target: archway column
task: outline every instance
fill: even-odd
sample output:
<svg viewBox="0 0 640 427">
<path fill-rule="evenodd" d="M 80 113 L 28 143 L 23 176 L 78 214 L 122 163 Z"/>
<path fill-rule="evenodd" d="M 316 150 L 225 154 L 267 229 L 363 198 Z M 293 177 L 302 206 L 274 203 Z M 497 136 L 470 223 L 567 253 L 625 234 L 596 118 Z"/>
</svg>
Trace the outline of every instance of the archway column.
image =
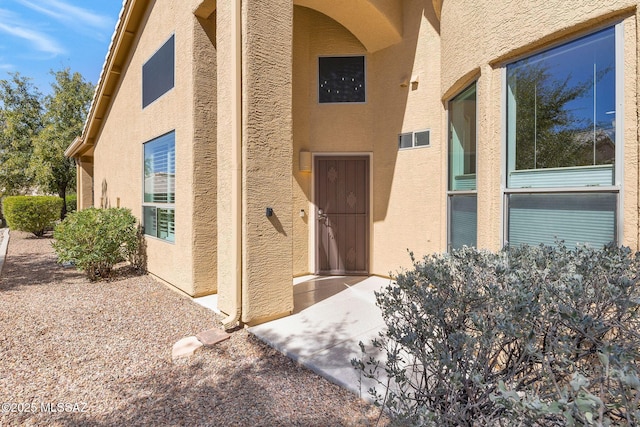
<svg viewBox="0 0 640 427">
<path fill-rule="evenodd" d="M 292 66 L 293 6 L 292 0 L 241 0 L 241 10 L 236 2 L 220 2 L 217 8 L 218 90 L 218 274 L 219 308 L 228 315 L 227 326 L 238 321 L 251 325 L 287 315 L 293 311 L 292 266 Z M 267 208 L 271 209 L 273 215 L 267 216 Z"/>
<path fill-rule="evenodd" d="M 292 0 L 244 0 L 243 5 L 242 45 L 243 49 L 242 74 L 243 182 L 243 252 L 242 322 L 251 324 L 290 314 L 293 309 L 292 264 L 292 70 L 293 6 Z M 266 216 L 267 207 L 273 210 L 272 216 Z"/>
</svg>

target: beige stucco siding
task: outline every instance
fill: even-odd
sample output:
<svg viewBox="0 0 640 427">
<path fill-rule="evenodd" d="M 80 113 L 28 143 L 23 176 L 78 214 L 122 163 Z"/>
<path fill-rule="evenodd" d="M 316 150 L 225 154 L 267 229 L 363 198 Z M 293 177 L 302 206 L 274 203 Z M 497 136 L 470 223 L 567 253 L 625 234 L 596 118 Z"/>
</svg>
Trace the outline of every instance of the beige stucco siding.
<svg viewBox="0 0 640 427">
<path fill-rule="evenodd" d="M 442 125 L 443 108 L 438 93 L 440 74 L 440 43 L 437 21 L 430 1 L 413 0 L 403 2 L 403 23 L 404 37 L 402 42 L 373 54 L 372 71 L 373 137 L 375 141 L 373 187 L 374 206 L 373 215 L 373 242 L 372 274 L 387 275 L 411 264 L 407 249 L 419 256 L 446 250 L 446 129 Z M 398 150 L 398 133 L 421 131 L 430 130 L 430 147 Z M 409 80 L 409 85 L 403 88 L 399 83 Z"/>
<path fill-rule="evenodd" d="M 292 180 L 290 172 L 292 168 L 292 71 L 293 3 L 289 0 L 255 0 L 243 3 L 242 15 L 243 25 L 242 41 L 244 54 L 242 64 L 243 134 L 242 138 L 243 152 L 242 178 L 243 182 L 243 260 L 242 297 L 243 305 L 242 322 L 251 324 L 290 314 L 293 310 L 292 271 Z M 273 208 L 273 216 L 267 218 L 264 211 L 268 207 Z"/>
<path fill-rule="evenodd" d="M 233 175 L 238 173 L 238 166 L 234 158 L 233 145 L 241 144 L 233 137 L 234 104 L 232 99 L 236 90 L 236 83 L 233 64 L 235 52 L 232 36 L 232 2 L 221 2 L 216 11 L 217 26 L 216 30 L 217 62 L 217 97 L 218 101 L 217 116 L 218 123 L 225 124 L 217 127 L 217 210 L 218 220 L 217 241 L 219 250 L 217 256 L 218 282 L 218 306 L 221 311 L 235 317 L 241 310 L 239 298 L 240 297 L 239 280 L 241 256 L 238 252 L 240 244 L 239 239 L 236 221 L 241 221 L 241 212 L 234 211 L 234 203 L 239 195 L 234 187 L 234 179 Z"/>
<path fill-rule="evenodd" d="M 191 234 L 192 238 L 194 294 L 199 295 L 207 294 L 217 289 L 217 211 L 216 207 L 217 195 L 217 140 L 217 55 L 215 47 L 216 27 L 216 18 L 215 14 L 205 20 L 194 17 L 192 58 L 193 75 L 193 120 L 194 132 L 192 145 L 193 151 L 192 173 L 193 179 L 193 226 Z"/>
<path fill-rule="evenodd" d="M 76 159 L 77 171 L 77 209 L 79 210 L 94 206 L 93 193 L 93 157 L 88 156 L 84 156 Z"/>
<path fill-rule="evenodd" d="M 196 195 L 201 202 L 204 194 L 196 190 L 203 184 L 195 185 L 194 120 L 194 38 L 202 39 L 202 35 L 194 29 L 197 22 L 192 12 L 193 7 L 185 7 L 185 1 L 164 1 L 155 3 L 144 18 L 127 65 L 123 68 L 119 86 L 95 147 L 94 184 L 96 203 L 105 206 L 115 206 L 119 198 L 121 207 L 128 207 L 140 219 L 142 211 L 142 182 L 143 144 L 170 131 L 175 131 L 176 163 L 176 196 L 175 215 L 176 229 L 175 244 L 150 237 L 146 238 L 147 246 L 148 268 L 151 273 L 191 295 L 207 294 L 215 290 L 215 277 L 207 277 L 215 272 L 210 269 L 203 275 L 195 272 L 204 266 L 204 260 L 194 258 L 194 202 Z M 168 39 L 175 33 L 175 87 L 142 110 L 142 66 Z M 205 133 L 198 136 L 200 155 L 208 150 L 202 146 L 215 142 Z"/>
</svg>

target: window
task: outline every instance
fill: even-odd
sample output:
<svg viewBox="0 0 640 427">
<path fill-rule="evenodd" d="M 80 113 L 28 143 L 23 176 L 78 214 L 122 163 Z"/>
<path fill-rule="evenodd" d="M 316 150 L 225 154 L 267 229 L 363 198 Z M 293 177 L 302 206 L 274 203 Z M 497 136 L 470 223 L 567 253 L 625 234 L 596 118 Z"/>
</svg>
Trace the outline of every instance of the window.
<svg viewBox="0 0 640 427">
<path fill-rule="evenodd" d="M 174 217 L 175 203 L 175 133 L 171 132 L 144 144 L 144 183 L 143 222 L 145 234 L 172 242 L 175 240 L 175 221 Z"/>
<path fill-rule="evenodd" d="M 144 108 L 174 87 L 174 63 L 175 59 L 174 48 L 174 35 L 172 35 L 166 43 L 143 65 L 142 72 L 142 107 Z"/>
<path fill-rule="evenodd" d="M 361 103 L 365 102 L 365 60 L 364 56 L 343 56 L 341 57 L 319 57 L 319 82 L 318 91 L 320 103 Z"/>
<path fill-rule="evenodd" d="M 616 217 L 619 189 L 616 185 L 616 40 L 615 27 L 611 27 L 509 64 L 506 68 L 507 98 L 507 166 L 505 199 L 507 204 L 506 239 L 509 244 L 553 244 L 555 240 L 564 240 L 569 248 L 578 243 L 603 244 L 616 240 Z"/>
<path fill-rule="evenodd" d="M 430 146 L 430 131 L 426 130 L 422 131 L 403 133 L 398 136 L 398 145 L 399 149 L 411 148 L 415 147 Z"/>
<path fill-rule="evenodd" d="M 464 246 L 477 246 L 477 204 L 476 181 L 476 87 L 475 83 L 449 102 L 449 174 L 448 194 L 449 222 L 449 249 L 455 249 Z"/>
</svg>

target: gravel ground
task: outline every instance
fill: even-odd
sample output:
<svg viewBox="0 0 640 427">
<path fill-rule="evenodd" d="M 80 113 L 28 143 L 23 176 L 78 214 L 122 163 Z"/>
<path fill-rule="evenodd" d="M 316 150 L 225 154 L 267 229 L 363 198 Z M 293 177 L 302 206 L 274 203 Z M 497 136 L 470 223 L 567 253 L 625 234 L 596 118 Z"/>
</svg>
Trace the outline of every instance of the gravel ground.
<svg viewBox="0 0 640 427">
<path fill-rule="evenodd" d="M 221 324 L 215 314 L 146 276 L 132 276 L 125 273 L 108 282 L 90 283 L 77 271 L 56 264 L 50 238 L 35 238 L 25 233 L 12 232 L 6 261 L 0 284 L 0 401 L 2 405 L 0 425 L 108 426 L 117 425 L 306 426 L 375 425 L 379 412 L 344 389 L 332 384 L 265 345 L 241 329 L 233 332 L 230 339 L 176 363 L 171 362 L 171 347 L 177 340 Z M 53 412 L 47 408 L 73 410 Z"/>
</svg>

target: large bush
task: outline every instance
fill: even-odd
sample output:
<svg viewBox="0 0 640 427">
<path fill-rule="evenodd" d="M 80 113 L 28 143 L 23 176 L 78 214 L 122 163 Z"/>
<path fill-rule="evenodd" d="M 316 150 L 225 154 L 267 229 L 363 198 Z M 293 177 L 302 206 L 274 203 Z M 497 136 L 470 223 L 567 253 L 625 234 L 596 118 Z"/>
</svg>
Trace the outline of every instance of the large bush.
<svg viewBox="0 0 640 427">
<path fill-rule="evenodd" d="M 502 425 L 554 426 L 591 425 L 640 425 L 640 290 L 638 283 L 640 257 L 628 249 L 609 246 L 599 250 L 582 247 L 571 251 L 561 244 L 557 247 L 525 247 L 493 253 L 466 248 L 448 254 L 429 256 L 414 262 L 413 269 L 397 274 L 396 281 L 375 296 L 388 328 L 373 343 L 376 353 L 368 355 L 362 342 L 363 358 L 351 361 L 361 374 L 378 382 L 384 391 L 369 390 L 378 404 L 386 408 L 399 425 L 467 426 Z"/>
<path fill-rule="evenodd" d="M 54 230 L 55 241 L 53 246 L 58 256 L 59 262 L 72 262 L 81 270 L 85 271 L 91 281 L 109 277 L 112 271 L 113 266 L 120 262 L 134 258 L 138 249 L 138 229 L 135 218 L 127 208 L 116 208 L 102 209 L 91 208 L 69 214 Z"/>
<path fill-rule="evenodd" d="M 52 228 L 55 222 L 59 218 L 63 200 L 56 196 L 8 196 L 4 198 L 2 203 L 4 216 L 10 229 L 30 232 L 38 236 L 42 236 L 46 230 Z"/>
</svg>

